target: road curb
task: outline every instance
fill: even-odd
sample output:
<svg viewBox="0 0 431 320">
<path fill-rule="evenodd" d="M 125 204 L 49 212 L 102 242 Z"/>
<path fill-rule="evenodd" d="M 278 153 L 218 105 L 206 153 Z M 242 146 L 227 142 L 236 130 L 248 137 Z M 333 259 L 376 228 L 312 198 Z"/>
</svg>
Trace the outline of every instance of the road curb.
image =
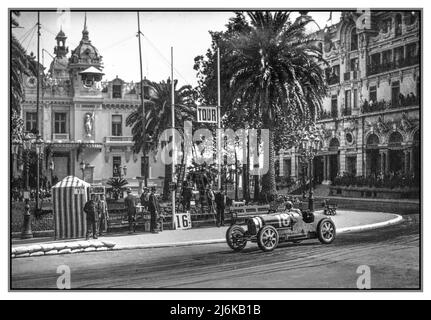
<svg viewBox="0 0 431 320">
<path fill-rule="evenodd" d="M 156 244 L 138 245 L 131 245 L 117 246 L 111 249 L 114 251 L 126 250 L 143 249 L 161 248 L 168 247 L 180 247 L 197 245 L 214 244 L 223 243 L 227 240 L 223 238 L 223 239 L 201 240 L 183 242 L 171 243 L 160 243 Z"/>
<path fill-rule="evenodd" d="M 397 216 L 393 219 L 386 221 L 365 225 L 349 227 L 341 228 L 337 229 L 337 234 L 340 234 L 354 232 L 364 231 L 376 229 L 392 225 L 397 224 L 403 221 L 403 217 L 399 215 L 395 215 Z"/>
<path fill-rule="evenodd" d="M 168 243 L 147 244 L 139 245 L 128 245 L 118 246 L 112 243 L 109 248 L 104 248 L 104 250 L 99 249 L 95 248 L 91 252 L 103 251 L 119 251 L 126 250 L 147 249 L 151 249 L 171 247 L 184 247 L 198 245 L 214 244 L 225 243 L 225 237 L 220 239 L 202 240 Z M 337 229 L 337 234 L 341 234 L 357 232 L 371 230 L 385 227 L 397 224 L 403 221 L 403 217 L 399 215 L 395 215 L 396 217 L 390 220 L 376 223 L 359 226 L 348 227 L 342 228 Z M 12 252 L 12 258 L 40 256 L 46 255 L 46 253 L 41 255 L 37 255 L 29 253 L 23 254 L 18 255 Z M 79 250 L 70 252 L 66 252 L 62 253 L 58 251 L 56 252 L 52 252 L 48 255 L 55 255 L 86 252 L 90 252 L 88 248 L 87 251 L 83 250 Z M 93 247 L 90 244 L 89 247 Z"/>
</svg>

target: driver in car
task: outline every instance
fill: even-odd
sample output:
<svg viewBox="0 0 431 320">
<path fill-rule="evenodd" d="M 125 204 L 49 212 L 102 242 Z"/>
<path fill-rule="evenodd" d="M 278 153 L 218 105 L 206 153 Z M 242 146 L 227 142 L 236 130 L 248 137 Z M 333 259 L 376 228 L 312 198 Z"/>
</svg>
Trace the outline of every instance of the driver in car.
<svg viewBox="0 0 431 320">
<path fill-rule="evenodd" d="M 301 216 L 301 212 L 299 209 L 295 208 L 293 208 L 293 204 L 291 201 L 287 201 L 285 204 L 285 208 L 287 212 L 292 218 L 293 225 L 295 223 L 296 223 Z"/>
</svg>

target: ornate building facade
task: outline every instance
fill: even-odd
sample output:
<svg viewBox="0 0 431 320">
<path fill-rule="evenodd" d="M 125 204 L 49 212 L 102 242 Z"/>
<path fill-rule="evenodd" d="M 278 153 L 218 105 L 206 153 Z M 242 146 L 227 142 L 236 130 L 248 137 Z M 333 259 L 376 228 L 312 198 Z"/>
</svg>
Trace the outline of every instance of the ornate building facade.
<svg viewBox="0 0 431 320">
<path fill-rule="evenodd" d="M 104 182 L 111 177 L 120 175 L 128 180 L 130 185 L 137 185 L 140 178 L 147 174 L 151 182 L 164 174 L 164 167 L 153 154 L 146 160 L 142 154 L 134 154 L 131 128 L 125 125 L 127 116 L 141 104 L 139 83 L 128 83 L 117 77 L 110 81 L 103 81 L 103 58 L 89 38 L 89 32 L 85 23 L 79 45 L 71 53 L 66 45 L 67 37 L 61 29 L 56 38 L 57 44 L 54 50 L 54 57 L 44 81 L 40 86 L 40 108 L 38 116 L 36 112 L 36 78 L 30 77 L 25 80 L 25 100 L 22 110 L 22 118 L 24 122 L 24 131 L 30 132 L 36 128 L 36 117 L 39 116 L 40 132 L 46 146 L 42 171 L 47 177 L 51 174 L 57 180 L 69 175 L 74 175 L 92 183 Z M 145 172 L 144 161 L 149 161 L 149 171 Z"/>
<path fill-rule="evenodd" d="M 316 182 L 331 183 L 337 175 L 350 174 L 366 177 L 379 174 L 419 174 L 420 166 L 420 118 L 421 110 L 420 75 L 421 49 L 420 12 L 404 11 L 373 11 L 369 13 L 343 12 L 340 22 L 317 33 L 324 58 L 328 64 L 324 66 L 329 89 L 328 95 L 324 100 L 324 107 L 317 124 L 320 131 L 320 148 L 314 160 L 313 171 Z M 281 158 L 284 175 L 297 179 L 301 178 L 303 168 L 297 150 L 292 149 L 281 153 Z"/>
</svg>

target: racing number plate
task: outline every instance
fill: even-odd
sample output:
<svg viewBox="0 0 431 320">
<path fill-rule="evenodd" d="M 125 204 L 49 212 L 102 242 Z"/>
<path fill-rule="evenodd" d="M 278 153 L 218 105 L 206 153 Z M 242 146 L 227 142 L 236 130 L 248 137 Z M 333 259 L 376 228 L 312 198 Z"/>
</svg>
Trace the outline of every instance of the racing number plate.
<svg viewBox="0 0 431 320">
<path fill-rule="evenodd" d="M 183 229 L 181 230 L 187 229 L 191 229 L 192 225 L 191 224 L 191 217 L 190 212 L 185 212 L 187 213 L 175 213 L 175 223 L 176 229 Z"/>
</svg>

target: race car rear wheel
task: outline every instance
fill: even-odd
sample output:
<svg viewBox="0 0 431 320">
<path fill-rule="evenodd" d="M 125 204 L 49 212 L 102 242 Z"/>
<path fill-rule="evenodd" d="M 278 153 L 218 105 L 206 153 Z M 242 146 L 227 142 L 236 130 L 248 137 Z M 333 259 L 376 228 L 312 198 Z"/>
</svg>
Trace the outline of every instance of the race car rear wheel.
<svg viewBox="0 0 431 320">
<path fill-rule="evenodd" d="M 317 234 L 319 241 L 323 244 L 328 244 L 332 243 L 335 238 L 336 234 L 336 229 L 334 224 L 332 220 L 328 219 L 323 219 L 319 224 L 317 228 Z"/>
<path fill-rule="evenodd" d="M 270 251 L 274 250 L 277 246 L 279 241 L 279 235 L 277 231 L 274 227 L 270 225 L 266 225 L 259 231 L 257 237 L 257 241 L 259 248 L 263 251 Z"/>
<path fill-rule="evenodd" d="M 245 231 L 241 226 L 235 225 L 231 225 L 226 232 L 226 240 L 228 245 L 232 250 L 237 251 L 241 251 L 245 247 L 247 243 L 247 239 L 244 239 Z"/>
</svg>

